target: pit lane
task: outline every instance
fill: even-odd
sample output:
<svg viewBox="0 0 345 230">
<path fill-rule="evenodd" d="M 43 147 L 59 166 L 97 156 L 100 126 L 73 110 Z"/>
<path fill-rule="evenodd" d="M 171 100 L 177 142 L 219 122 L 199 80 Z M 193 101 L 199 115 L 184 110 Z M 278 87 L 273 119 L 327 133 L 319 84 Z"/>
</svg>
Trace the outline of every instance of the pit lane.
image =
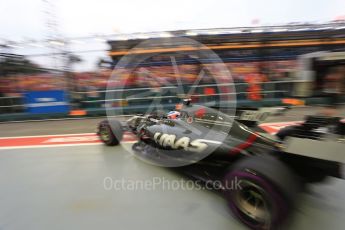
<svg viewBox="0 0 345 230">
<path fill-rule="evenodd" d="M 116 189 L 104 184 L 106 178 L 113 180 L 151 181 L 155 178 L 171 182 L 180 180 L 181 176 L 172 171 L 143 163 L 124 150 L 121 146 L 115 147 L 106 147 L 97 142 L 87 146 L 79 143 L 69 146 L 29 147 L 9 149 L 0 149 L 0 176 L 2 184 L 0 192 L 1 201 L 0 218 L 0 229 L 143 229 L 246 229 L 229 214 L 224 200 L 218 194 L 209 191 L 194 189 L 165 189 L 161 186 L 151 189 Z M 288 227 L 292 229 L 343 229 L 343 220 L 345 216 L 345 181 L 331 178 L 325 183 L 311 186 L 307 193 L 303 194 L 298 208 Z M 12 136 L 8 133 L 20 135 L 41 135 L 92 132 L 99 119 L 89 119 L 91 120 L 38 122 L 6 124 L 1 125 L 1 136 Z M 290 120 L 289 117 L 281 117 L 271 122 Z M 298 116 L 293 120 L 300 120 Z"/>
</svg>

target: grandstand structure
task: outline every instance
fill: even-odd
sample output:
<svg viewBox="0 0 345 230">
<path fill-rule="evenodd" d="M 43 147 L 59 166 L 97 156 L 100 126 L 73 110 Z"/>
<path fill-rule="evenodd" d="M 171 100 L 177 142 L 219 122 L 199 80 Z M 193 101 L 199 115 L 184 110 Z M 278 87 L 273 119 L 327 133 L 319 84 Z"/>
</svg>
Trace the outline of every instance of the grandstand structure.
<svg viewBox="0 0 345 230">
<path fill-rule="evenodd" d="M 165 74 L 169 67 L 165 67 L 172 64 L 169 56 L 176 56 L 176 63 L 182 66 L 183 69 L 199 69 L 192 65 L 212 63 L 216 61 L 208 58 L 195 60 L 192 56 L 205 49 L 212 49 L 222 60 L 228 67 L 235 82 L 245 82 L 253 74 L 258 74 L 263 76 L 267 81 L 282 80 L 286 80 L 295 76 L 298 69 L 298 58 L 306 54 L 321 52 L 336 52 L 345 51 L 345 21 L 343 21 L 321 24 L 293 24 L 278 26 L 245 27 L 191 30 L 185 30 L 164 32 L 140 33 L 117 37 L 108 41 L 110 48 L 109 54 L 112 59 L 115 66 L 124 55 L 148 57 L 138 66 L 153 67 L 157 73 L 161 65 L 161 72 Z M 206 47 L 200 47 L 194 43 L 180 42 L 180 37 L 185 38 L 189 38 L 204 45 Z M 152 41 L 149 46 L 142 47 L 140 44 L 149 39 Z M 194 71 L 187 71 L 189 75 Z"/>
<path fill-rule="evenodd" d="M 144 111 L 152 102 L 154 98 L 161 97 L 161 103 L 165 109 L 171 109 L 181 99 L 181 95 L 172 93 L 173 84 L 167 85 L 166 82 L 173 82 L 176 77 L 176 72 L 173 64 L 177 64 L 179 69 L 179 77 L 186 89 L 195 88 L 194 97 L 201 103 L 207 103 L 222 96 L 218 86 L 206 75 L 198 86 L 192 86 L 195 79 L 204 65 L 211 65 L 220 60 L 211 58 L 195 58 L 197 54 L 205 50 L 210 49 L 215 52 L 230 71 L 233 79 L 229 79 L 229 84 L 235 83 L 236 92 L 226 92 L 230 94 L 236 94 L 237 104 L 241 106 L 264 106 L 281 105 L 281 98 L 291 97 L 292 84 L 301 80 L 299 74 L 310 73 L 311 68 L 317 69 L 321 75 L 316 76 L 318 84 L 322 85 L 322 79 L 329 66 L 343 64 L 345 59 L 345 20 L 321 24 L 300 24 L 296 23 L 287 25 L 228 28 L 202 29 L 141 33 L 99 35 L 75 38 L 63 38 L 58 41 L 50 40 L 23 42 L 3 44 L 3 46 L 12 48 L 30 46 L 43 46 L 48 43 L 52 43 L 63 46 L 71 43 L 86 44 L 92 40 L 109 43 L 108 55 L 113 62 L 97 72 L 74 73 L 74 100 L 79 107 L 100 114 L 104 114 L 104 109 L 110 107 L 115 109 L 120 108 L 127 113 L 135 113 Z M 125 88 L 114 90 L 119 92 L 123 90 L 119 98 L 106 99 L 108 79 L 112 74 L 112 70 L 124 56 L 139 57 L 142 61 L 132 66 L 128 64 L 116 81 L 111 83 L 115 86 L 124 82 Z M 37 87 L 47 87 L 45 77 L 37 77 L 36 81 L 28 81 L 34 78 L 20 78 L 21 89 L 14 92 L 6 93 L 6 97 L 22 97 L 20 92 L 33 88 L 26 86 L 33 83 Z M 156 87 L 170 89 L 157 95 L 146 96 L 147 92 L 157 92 Z M 307 103 L 321 102 L 313 99 L 319 95 L 311 95 L 305 94 Z M 11 108 L 25 108 L 25 105 L 7 104 L 0 107 Z M 60 81 L 48 85 L 54 87 L 62 85 Z M 150 45 L 140 46 L 148 40 Z M 38 55 L 51 55 L 47 53 Z M 53 55 L 59 55 L 58 51 Z M 303 62 L 302 71 L 300 71 Z"/>
<path fill-rule="evenodd" d="M 150 52 L 165 53 L 183 51 L 195 51 L 199 47 L 189 47 L 184 44 L 184 48 L 179 46 L 181 45 L 170 41 L 175 37 L 188 37 L 201 43 L 221 54 L 220 56 L 226 58 L 231 58 L 231 52 L 224 56 L 223 51 L 234 50 L 256 50 L 257 52 L 251 52 L 252 56 L 279 56 L 279 53 L 284 53 L 280 56 L 291 56 L 290 59 L 297 55 L 316 50 L 325 50 L 329 51 L 338 50 L 342 50 L 345 43 L 345 22 L 335 22 L 323 24 L 293 24 L 281 26 L 242 27 L 234 28 L 203 29 L 197 30 L 186 30 L 163 32 L 139 33 L 115 37 L 107 42 L 112 46 L 109 54 L 115 62 L 122 56 L 127 54 L 129 50 L 135 47 L 141 42 L 150 38 L 155 39 L 166 40 L 172 46 L 165 50 L 160 47 L 151 47 Z M 295 48 L 295 52 L 286 53 L 285 50 Z M 147 50 L 143 51 L 137 50 L 135 54 L 147 53 Z M 235 56 L 234 58 L 225 60 L 237 60 Z"/>
</svg>

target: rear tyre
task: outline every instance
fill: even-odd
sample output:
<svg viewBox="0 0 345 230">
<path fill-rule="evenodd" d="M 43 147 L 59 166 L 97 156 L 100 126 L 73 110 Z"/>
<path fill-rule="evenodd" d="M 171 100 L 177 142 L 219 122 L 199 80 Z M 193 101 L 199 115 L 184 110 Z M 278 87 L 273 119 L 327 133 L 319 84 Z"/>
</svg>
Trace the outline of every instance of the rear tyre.
<svg viewBox="0 0 345 230">
<path fill-rule="evenodd" d="M 116 120 L 111 120 L 113 121 L 104 121 L 100 123 L 99 128 L 99 134 L 101 141 L 105 144 L 109 146 L 119 145 L 123 137 L 123 133 L 122 126 L 120 122 Z"/>
<path fill-rule="evenodd" d="M 285 222 L 289 215 L 297 198 L 301 187 L 298 179 L 289 168 L 277 159 L 270 157 L 254 156 L 240 161 L 224 176 L 225 197 L 232 212 L 237 219 L 252 229 L 278 229 Z M 240 184 L 237 188 L 233 186 L 236 181 Z"/>
</svg>

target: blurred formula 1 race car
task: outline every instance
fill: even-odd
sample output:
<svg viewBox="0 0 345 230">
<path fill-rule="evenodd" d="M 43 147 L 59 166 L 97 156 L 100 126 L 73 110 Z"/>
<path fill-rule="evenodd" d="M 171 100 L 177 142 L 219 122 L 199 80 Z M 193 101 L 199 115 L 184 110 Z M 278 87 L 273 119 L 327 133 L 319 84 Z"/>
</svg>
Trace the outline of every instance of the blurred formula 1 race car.
<svg viewBox="0 0 345 230">
<path fill-rule="evenodd" d="M 123 131 L 130 131 L 138 137 L 138 141 L 132 147 L 133 151 L 151 162 L 167 166 L 181 166 L 175 169 L 222 192 L 234 216 L 251 229 L 278 229 L 287 219 L 293 208 L 299 193 L 305 183 L 322 181 L 326 176 L 342 177 L 340 172 L 344 159 L 344 143 L 341 143 L 344 133 L 344 125 L 336 119 L 317 117 L 309 117 L 305 123 L 284 130 L 278 134 L 279 138 L 258 132 L 246 126 L 240 116 L 234 119 L 228 115 L 208 107 L 192 105 L 188 101 L 178 112 L 174 111 L 167 114 L 159 111 L 146 115 L 134 116 L 124 123 L 114 120 L 104 121 L 99 124 L 98 133 L 102 141 L 108 145 L 118 145 L 123 137 Z M 239 188 L 228 187 L 235 181 L 240 181 Z M 332 130 L 326 133 L 319 130 L 326 127 Z"/>
</svg>

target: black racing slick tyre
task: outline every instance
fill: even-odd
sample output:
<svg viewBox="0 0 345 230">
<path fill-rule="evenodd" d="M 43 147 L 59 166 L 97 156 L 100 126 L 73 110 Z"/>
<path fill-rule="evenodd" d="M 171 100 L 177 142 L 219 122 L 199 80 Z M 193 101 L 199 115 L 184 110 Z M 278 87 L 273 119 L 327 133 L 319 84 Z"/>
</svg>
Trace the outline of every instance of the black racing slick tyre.
<svg viewBox="0 0 345 230">
<path fill-rule="evenodd" d="M 276 135 L 279 139 L 283 141 L 286 137 L 293 136 L 296 132 L 298 130 L 298 126 L 294 125 L 292 126 L 288 126 L 281 129 L 276 133 Z"/>
<path fill-rule="evenodd" d="M 281 229 L 282 225 L 286 222 L 292 210 L 301 189 L 298 177 L 283 163 L 273 157 L 267 156 L 255 156 L 248 157 L 240 161 L 226 173 L 223 181 L 224 185 L 225 197 L 228 203 L 230 209 L 234 216 L 251 229 L 262 230 L 268 230 Z M 232 185 L 236 182 L 238 187 Z"/>
<path fill-rule="evenodd" d="M 123 133 L 122 126 L 120 122 L 116 120 L 112 120 L 110 121 L 104 120 L 106 121 L 102 121 L 99 126 L 99 134 L 101 141 L 105 144 L 109 146 L 112 146 L 119 145 L 123 137 Z"/>
</svg>

